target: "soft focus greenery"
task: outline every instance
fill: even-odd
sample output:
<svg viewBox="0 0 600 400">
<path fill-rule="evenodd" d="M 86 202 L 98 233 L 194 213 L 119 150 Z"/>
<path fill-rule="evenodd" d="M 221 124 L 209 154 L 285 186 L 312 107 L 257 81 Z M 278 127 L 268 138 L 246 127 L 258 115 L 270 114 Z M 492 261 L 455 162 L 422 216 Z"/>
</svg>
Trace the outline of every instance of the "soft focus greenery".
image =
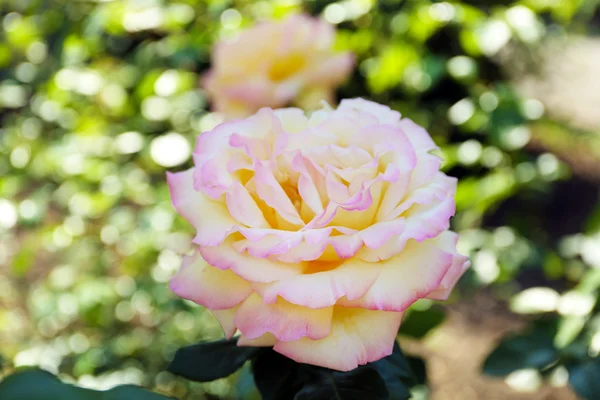
<svg viewBox="0 0 600 400">
<path fill-rule="evenodd" d="M 577 131 L 548 115 L 539 99 L 521 98 L 502 70 L 500 54 L 508 47 L 536 50 L 549 38 L 589 32 L 596 0 L 523 0 L 507 6 L 504 2 L 458 1 L 444 3 L 421 0 L 345 0 L 338 2 L 187 0 L 0 0 L 2 14 L 0 39 L 0 374 L 22 365 L 38 365 L 84 387 L 102 389 L 129 382 L 184 399 L 250 397 L 253 390 L 247 372 L 207 384 L 192 384 L 163 371 L 177 348 L 200 340 L 220 338 L 221 330 L 209 313 L 189 302 L 176 299 L 167 286 L 191 237 L 191 229 L 171 208 L 164 171 L 188 168 L 195 136 L 219 123 L 222 117 L 209 111 L 209 102 L 197 82 L 210 63 L 210 48 L 217 38 L 230 36 L 259 19 L 276 18 L 304 10 L 339 26 L 338 47 L 356 52 L 358 63 L 353 77 L 339 92 L 339 97 L 365 97 L 387 104 L 426 127 L 443 150 L 446 172 L 460 178 L 454 227 L 462 236 L 460 248 L 472 257 L 474 268 L 465 275 L 451 302 L 486 288 L 509 302 L 513 312 L 532 314 L 532 324 L 555 322 L 543 359 L 491 372 L 502 376 L 524 367 L 539 380 L 563 377 L 568 368 L 585 383 L 588 376 L 600 378 L 600 366 L 590 361 L 600 353 L 600 316 L 597 301 L 600 284 L 600 208 L 598 204 L 598 182 L 577 176 L 550 150 L 583 144 L 600 158 L 598 133 Z M 405 334 L 419 338 L 444 318 L 427 303 L 420 303 L 405 325 Z M 541 152 L 527 146 L 533 139 L 548 144 Z"/>
</svg>

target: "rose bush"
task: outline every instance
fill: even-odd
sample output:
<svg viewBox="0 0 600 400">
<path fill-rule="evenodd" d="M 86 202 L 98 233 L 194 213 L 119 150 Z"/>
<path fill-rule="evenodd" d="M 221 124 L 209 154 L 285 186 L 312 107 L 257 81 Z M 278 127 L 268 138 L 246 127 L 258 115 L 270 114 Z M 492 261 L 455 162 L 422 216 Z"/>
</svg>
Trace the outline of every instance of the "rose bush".
<svg viewBox="0 0 600 400">
<path fill-rule="evenodd" d="M 419 298 L 445 299 L 470 262 L 456 251 L 457 234 L 449 231 L 449 221 L 455 210 L 454 197 L 456 180 L 440 172 L 440 159 L 432 153 L 437 147 L 424 129 L 387 107 L 361 99 L 343 100 L 336 110 L 325 108 L 306 116 L 302 110 L 293 108 L 274 110 L 264 108 L 249 118 L 225 123 L 198 137 L 193 156 L 195 166 L 187 171 L 167 174 L 174 207 L 197 231 L 194 254 L 184 256 L 183 266 L 170 283 L 175 294 L 209 308 L 219 321 L 228 337 L 240 332 L 239 345 L 267 346 L 296 361 L 347 371 L 390 354 L 405 309 Z"/>
<path fill-rule="evenodd" d="M 322 20 L 303 15 L 293 15 L 282 21 L 261 23 L 242 33 L 234 41 L 222 41 L 214 46 L 212 57 L 212 67 L 203 80 L 203 85 L 211 97 L 214 109 L 230 117 L 241 117 L 251 115 L 262 107 L 283 107 L 293 101 L 305 108 L 313 108 L 319 104 L 322 99 L 332 102 L 333 90 L 347 78 L 354 64 L 354 57 L 349 53 L 334 53 L 332 50 L 335 34 L 333 27 Z"/>
</svg>

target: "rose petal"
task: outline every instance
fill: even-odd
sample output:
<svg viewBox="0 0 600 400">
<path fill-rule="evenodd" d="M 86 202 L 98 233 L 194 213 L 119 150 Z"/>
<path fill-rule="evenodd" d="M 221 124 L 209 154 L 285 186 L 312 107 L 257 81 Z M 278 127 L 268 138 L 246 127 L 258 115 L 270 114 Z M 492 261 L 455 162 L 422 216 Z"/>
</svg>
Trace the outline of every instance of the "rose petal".
<svg viewBox="0 0 600 400">
<path fill-rule="evenodd" d="M 303 268 L 303 264 L 288 264 L 264 258 L 259 258 L 251 256 L 246 253 L 239 253 L 233 248 L 234 239 L 228 239 L 216 247 L 201 247 L 200 252 L 202 256 L 210 265 L 223 270 L 230 269 L 243 278 L 252 282 L 269 282 L 300 274 Z"/>
<path fill-rule="evenodd" d="M 457 182 L 456 178 L 452 178 L 447 176 L 442 173 L 438 172 L 432 181 L 426 186 L 421 187 L 413 191 L 394 209 L 384 219 L 396 218 L 404 213 L 412 207 L 419 206 L 423 206 L 427 209 L 436 208 L 436 204 L 440 204 L 449 199 L 453 202 Z M 418 213 L 412 212 L 411 214 L 418 217 Z M 443 219 L 440 214 L 440 219 Z"/>
<path fill-rule="evenodd" d="M 244 225 L 251 228 L 270 228 L 269 224 L 264 217 L 263 213 L 247 190 L 238 181 L 231 185 L 231 190 L 226 193 L 226 201 L 227 207 L 231 215 L 235 220 Z"/>
<path fill-rule="evenodd" d="M 295 134 L 303 132 L 308 126 L 308 119 L 305 114 L 303 110 L 299 108 L 285 108 L 279 109 L 273 111 L 275 116 L 278 118 L 281 124 L 283 131 L 287 133 L 291 133 Z"/>
<path fill-rule="evenodd" d="M 273 171 L 264 163 L 260 163 L 255 166 L 255 183 L 258 196 L 270 207 L 276 210 L 279 215 L 291 224 L 299 226 L 305 225 L 298 212 L 281 186 L 277 181 L 273 175 Z"/>
<path fill-rule="evenodd" d="M 438 288 L 427 295 L 427 298 L 435 300 L 447 300 L 451 292 L 458 281 L 463 274 L 470 266 L 470 262 L 467 257 L 458 253 L 456 249 L 456 245 L 458 240 L 458 235 L 453 232 L 447 231 L 444 232 L 434 239 L 439 247 L 446 252 L 452 254 L 453 260 L 450 268 L 444 277 Z"/>
<path fill-rule="evenodd" d="M 451 266 L 453 261 L 453 255 L 444 251 L 437 246 L 438 241 L 432 240 L 421 242 L 409 241 L 402 251 L 390 259 L 377 263 L 382 269 L 378 279 L 361 299 L 355 301 L 349 300 L 341 300 L 339 304 L 344 306 L 365 308 L 373 310 L 380 310 L 401 312 L 417 300 L 426 296 L 438 287 Z"/>
<path fill-rule="evenodd" d="M 437 148 L 437 146 L 425 129 L 410 119 L 404 118 L 400 121 L 399 125 L 403 131 L 407 136 L 413 145 L 416 150 L 423 151 L 429 151 Z"/>
<path fill-rule="evenodd" d="M 237 342 L 237 346 L 263 347 L 272 347 L 276 343 L 276 339 L 273 335 L 269 333 L 265 333 L 265 334 L 255 339 L 250 339 L 243 335 L 240 336 Z"/>
<path fill-rule="evenodd" d="M 253 290 L 250 284 L 230 270 L 222 270 L 209 265 L 201 256 L 197 249 L 192 256 L 184 256 L 181 268 L 171 280 L 170 285 L 171 290 L 180 297 L 184 298 L 211 309 L 227 309 L 235 306 L 247 298 Z"/>
<path fill-rule="evenodd" d="M 396 125 L 400 120 L 401 115 L 399 112 L 392 110 L 388 107 L 374 102 L 365 100 L 361 98 L 355 98 L 353 99 L 346 99 L 342 100 L 338 108 L 341 111 L 357 111 L 364 112 L 376 117 L 381 124 L 385 124 Z"/>
<path fill-rule="evenodd" d="M 219 125 L 210 131 L 204 133 L 197 137 L 193 155 L 195 167 L 194 172 L 194 189 L 202 191 L 213 199 L 219 198 L 227 189 L 233 181 L 231 175 L 227 170 L 229 145 L 229 140 L 232 134 L 238 131 L 243 131 L 248 123 L 244 120 L 227 122 Z M 221 157 L 214 157 L 217 153 Z"/>
<path fill-rule="evenodd" d="M 234 318 L 239 306 L 228 309 L 218 310 L 210 310 L 215 317 L 218 321 L 222 328 L 227 339 L 231 338 L 237 330 L 234 324 Z"/>
<path fill-rule="evenodd" d="M 290 342 L 279 341 L 274 345 L 274 350 L 298 362 L 316 365 L 340 371 L 349 371 L 361 365 L 378 360 L 392 353 L 394 343 L 402 317 L 402 313 L 366 310 L 351 308 L 335 307 L 331 327 L 331 333 L 325 338 L 318 340 L 312 340 L 306 337 Z"/>
<path fill-rule="evenodd" d="M 199 191 L 194 190 L 193 183 L 194 168 L 185 171 L 174 173 L 167 172 L 167 179 L 174 208 L 193 226 L 197 229 L 197 235 L 194 242 L 203 245 L 215 245 L 220 243 L 231 233 L 236 229 L 236 222 L 230 215 L 225 204 L 212 200 Z"/>
<path fill-rule="evenodd" d="M 300 152 L 293 158 L 292 165 L 293 169 L 300 173 L 298 184 L 298 191 L 303 200 L 315 214 L 320 214 L 324 212 L 323 201 L 323 197 L 321 193 L 325 192 L 325 179 L 312 165 L 309 161 L 304 158 Z"/>
<path fill-rule="evenodd" d="M 249 339 L 256 339 L 267 333 L 274 335 L 278 340 L 287 341 L 296 340 L 302 337 L 308 337 L 312 339 L 321 339 L 330 333 L 332 308 L 312 309 L 295 305 L 281 299 L 272 304 L 265 304 L 259 294 L 253 293 L 240 305 L 234 321 L 237 328 Z"/>
<path fill-rule="evenodd" d="M 292 101 L 306 100 L 306 92 L 309 90 L 321 92 L 317 99 L 333 97 L 333 89 L 349 76 L 354 62 L 354 57 L 349 53 L 337 53 L 332 50 L 335 34 L 333 27 L 322 19 L 304 15 L 293 15 L 280 22 L 258 23 L 253 27 L 241 33 L 236 39 L 218 42 L 213 48 L 211 69 L 202 80 L 202 84 L 212 99 L 213 107 L 229 116 L 241 116 L 250 115 L 261 107 L 281 107 Z"/>
<path fill-rule="evenodd" d="M 401 252 L 407 242 L 412 239 L 419 242 L 435 237 L 450 227 L 450 219 L 455 212 L 455 204 L 452 197 L 448 197 L 440 203 L 436 203 L 423 206 L 420 205 L 414 206 L 420 210 L 409 217 L 404 218 L 405 224 L 405 228 L 400 235 L 393 236 L 382 245 L 378 247 L 363 247 L 357 252 L 356 256 L 370 262 L 376 262 L 380 260 L 386 260 Z"/>
<path fill-rule="evenodd" d="M 307 81 L 312 84 L 321 85 L 328 87 L 342 83 L 347 79 L 355 63 L 355 56 L 351 53 L 339 53 L 323 61 L 319 68 L 313 71 L 308 71 L 307 77 Z"/>
<path fill-rule="evenodd" d="M 306 273 L 287 279 L 283 279 L 268 285 L 262 294 L 265 303 L 275 303 L 278 295 L 291 303 L 311 308 L 321 308 L 333 306 L 340 298 L 345 297 L 352 300 L 361 298 L 376 280 L 381 270 L 381 265 L 366 262 L 356 259 L 348 259 L 338 266 L 334 264 L 312 262 L 308 265 L 317 271 L 321 268 L 335 268 L 318 272 Z"/>
</svg>

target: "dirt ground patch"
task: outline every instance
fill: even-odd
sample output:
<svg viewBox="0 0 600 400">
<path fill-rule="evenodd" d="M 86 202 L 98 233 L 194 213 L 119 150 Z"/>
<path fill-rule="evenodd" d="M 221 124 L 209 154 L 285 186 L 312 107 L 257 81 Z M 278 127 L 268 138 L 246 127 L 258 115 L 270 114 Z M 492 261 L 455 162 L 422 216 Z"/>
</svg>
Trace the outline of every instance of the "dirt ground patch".
<svg viewBox="0 0 600 400">
<path fill-rule="evenodd" d="M 427 364 L 431 400 L 577 400 L 577 396 L 567 387 L 555 387 L 545 384 L 535 393 L 520 393 L 510 388 L 503 380 L 482 375 L 481 366 L 487 354 L 494 349 L 498 340 L 506 334 L 512 332 L 517 332 L 525 326 L 525 320 L 509 312 L 504 304 L 488 293 L 480 293 L 470 299 L 466 299 L 447 307 L 447 318 L 443 325 L 429 336 L 423 344 L 409 343 L 406 347 L 408 351 L 420 354 L 426 360 Z"/>
</svg>

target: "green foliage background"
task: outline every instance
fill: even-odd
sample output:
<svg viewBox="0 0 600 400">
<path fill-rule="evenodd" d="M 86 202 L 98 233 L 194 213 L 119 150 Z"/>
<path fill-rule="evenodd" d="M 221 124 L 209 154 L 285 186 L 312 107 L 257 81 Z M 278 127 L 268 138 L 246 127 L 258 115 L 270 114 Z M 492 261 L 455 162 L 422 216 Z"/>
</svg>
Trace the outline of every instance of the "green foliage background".
<svg viewBox="0 0 600 400">
<path fill-rule="evenodd" d="M 587 383 L 600 381 L 600 316 L 597 303 L 600 280 L 600 211 L 596 179 L 575 174 L 561 159 L 559 150 L 584 148 L 591 153 L 592 167 L 600 170 L 600 138 L 597 132 L 580 131 L 546 114 L 539 100 L 520 97 L 504 72 L 499 54 L 509 46 L 533 52 L 544 46 L 548 38 L 593 33 L 597 0 L 486 2 L 474 0 L 443 3 L 422 0 L 392 1 L 346 0 L 335 3 L 322 1 L 130 0 L 1 0 L 0 61 L 0 369 L 2 373 L 22 365 L 39 365 L 65 379 L 96 389 L 131 382 L 178 398 L 250 397 L 253 390 L 247 371 L 209 384 L 192 384 L 163 371 L 178 347 L 220 335 L 220 329 L 208 312 L 171 294 L 167 285 L 191 236 L 189 226 L 173 213 L 164 178 L 165 170 L 189 167 L 189 148 L 198 134 L 219 122 L 197 81 L 210 62 L 210 47 L 219 36 L 229 36 L 263 18 L 278 18 L 301 11 L 322 15 L 339 26 L 337 47 L 357 53 L 357 67 L 351 80 L 339 90 L 339 97 L 366 97 L 389 105 L 426 127 L 443 150 L 447 172 L 460 178 L 454 227 L 462 236 L 460 248 L 471 256 L 474 266 L 463 279 L 451 302 L 485 289 L 508 301 L 514 312 L 532 314 L 533 329 L 544 329 L 551 337 L 537 346 L 503 344 L 495 354 L 490 373 L 502 376 L 528 365 L 548 377 L 556 370 L 569 370 L 576 390 L 585 397 Z M 422 302 L 405 323 L 405 334 L 420 338 L 444 319 L 439 311 Z M 515 365 L 511 351 L 521 352 L 524 364 Z M 174 155 L 159 151 L 166 145 L 174 146 Z M 539 345 L 546 358 L 536 356 Z"/>
</svg>

